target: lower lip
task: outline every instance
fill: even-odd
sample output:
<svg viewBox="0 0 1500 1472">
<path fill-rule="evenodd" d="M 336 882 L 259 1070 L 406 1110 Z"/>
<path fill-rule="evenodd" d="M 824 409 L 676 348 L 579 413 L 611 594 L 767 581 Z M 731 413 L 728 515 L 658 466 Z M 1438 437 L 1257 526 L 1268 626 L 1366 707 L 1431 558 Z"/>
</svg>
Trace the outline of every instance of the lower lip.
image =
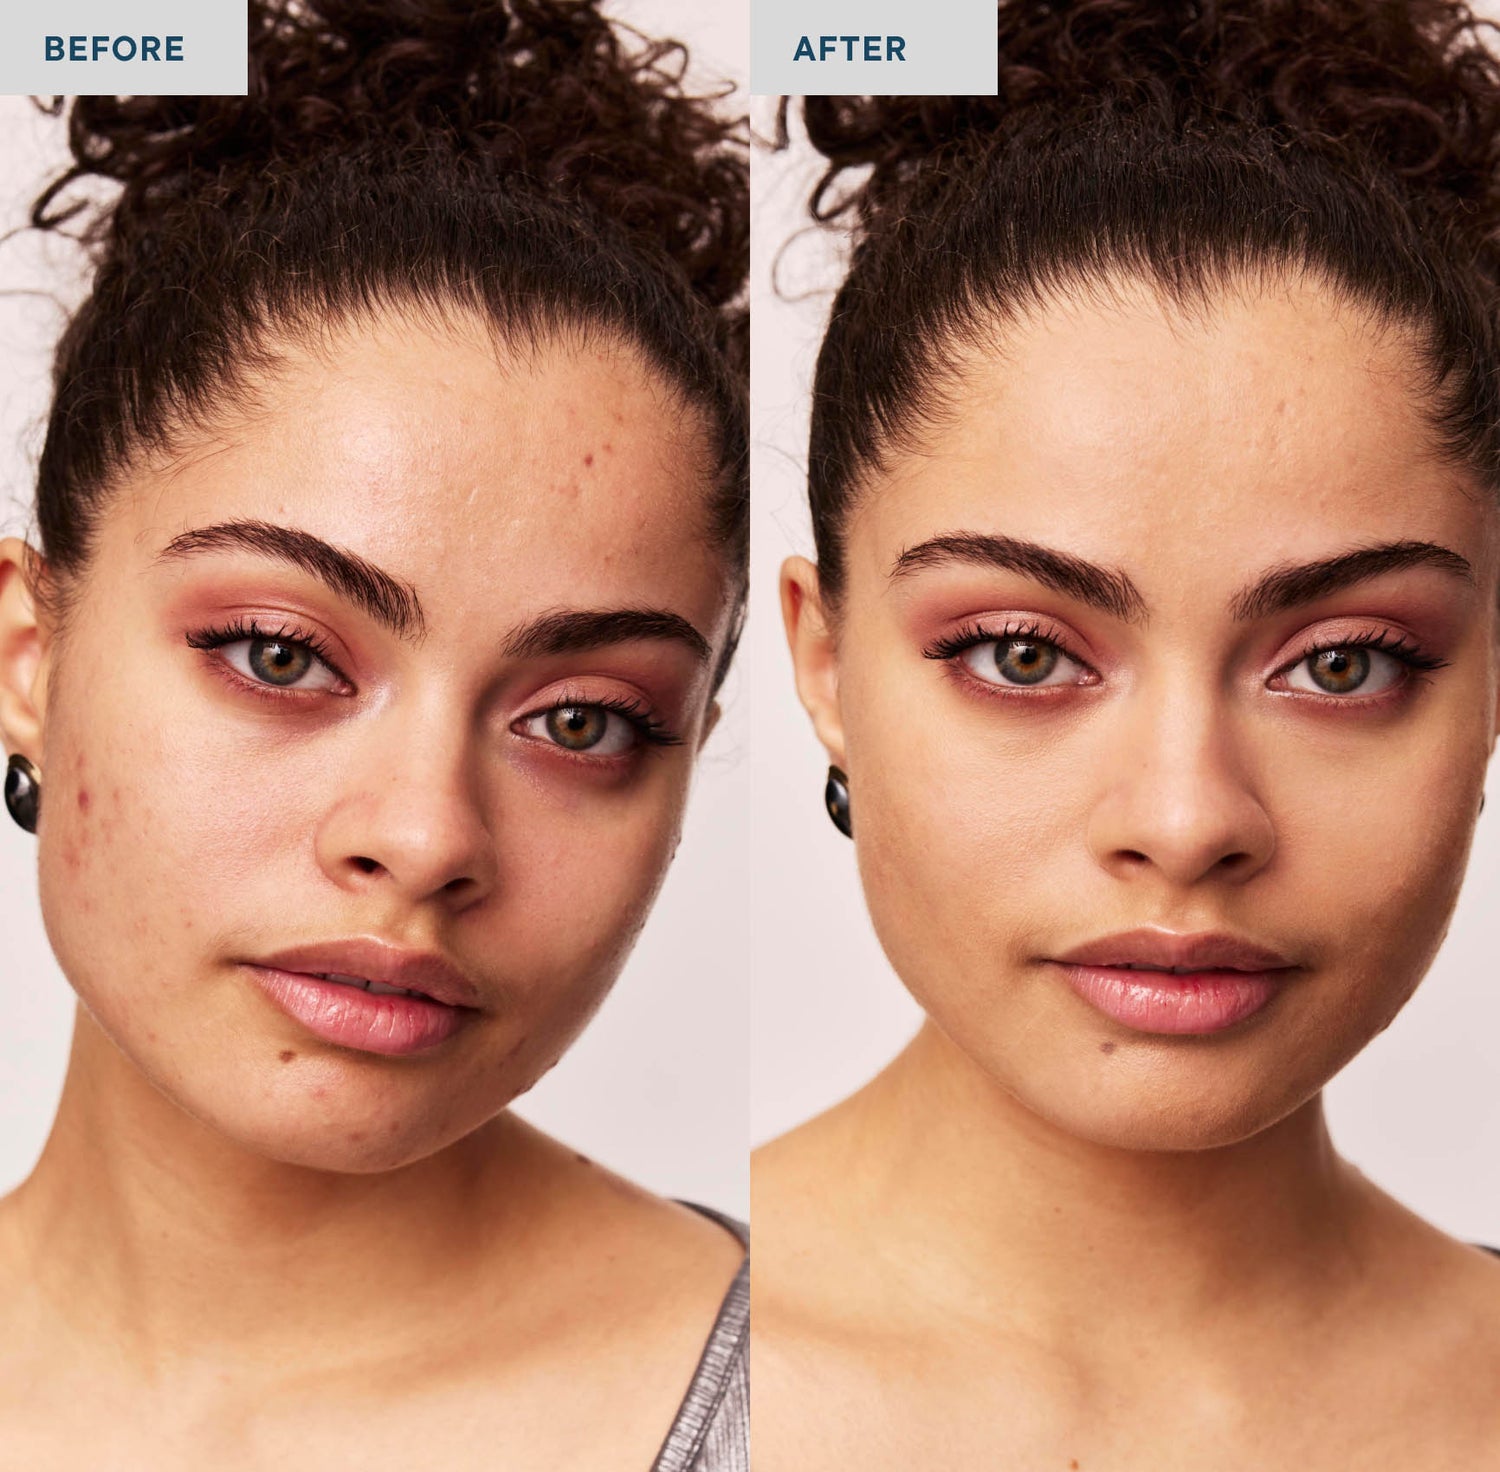
<svg viewBox="0 0 1500 1472">
<path fill-rule="evenodd" d="M 1062 963 L 1063 975 L 1074 992 L 1103 1015 L 1132 1030 L 1159 1035 L 1203 1035 L 1224 1031 L 1258 1013 L 1271 1001 L 1285 979 L 1285 971 L 1251 972 L 1217 970 L 1179 974 Z"/>
<path fill-rule="evenodd" d="M 446 1005 L 429 999 L 397 994 L 373 994 L 356 987 L 327 981 L 315 976 L 251 964 L 249 968 L 257 985 L 277 1007 L 326 1042 L 370 1053 L 394 1056 L 414 1054 L 439 1045 L 459 1031 L 473 1014 L 473 1009 Z"/>
</svg>

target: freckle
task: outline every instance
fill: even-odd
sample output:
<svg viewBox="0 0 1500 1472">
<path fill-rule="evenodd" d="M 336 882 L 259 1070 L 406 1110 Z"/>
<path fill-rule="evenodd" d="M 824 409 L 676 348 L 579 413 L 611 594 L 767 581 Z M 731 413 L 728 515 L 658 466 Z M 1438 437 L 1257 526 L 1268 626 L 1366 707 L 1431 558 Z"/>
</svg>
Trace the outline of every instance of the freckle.
<svg viewBox="0 0 1500 1472">
<path fill-rule="evenodd" d="M 287 1049 L 280 1051 L 279 1056 L 280 1060 L 284 1063 L 292 1061 L 296 1055 L 294 1050 Z"/>
<path fill-rule="evenodd" d="M 84 813 L 88 812 L 91 802 L 90 795 L 86 789 L 80 788 L 78 794 L 77 800 L 80 811 Z"/>
<path fill-rule="evenodd" d="M 1074 1458 L 1070 1460 L 1070 1472 L 1076 1472 L 1080 1465 L 1078 1459 Z"/>
<path fill-rule="evenodd" d="M 1104 1054 L 1112 1054 L 1116 1049 L 1117 1044 L 1112 1041 L 1105 1041 L 1100 1044 L 1100 1051 Z"/>
<path fill-rule="evenodd" d="M 157 1036 L 156 1031 L 148 1030 L 147 1035 L 149 1041 L 153 1042 L 157 1041 Z"/>
</svg>

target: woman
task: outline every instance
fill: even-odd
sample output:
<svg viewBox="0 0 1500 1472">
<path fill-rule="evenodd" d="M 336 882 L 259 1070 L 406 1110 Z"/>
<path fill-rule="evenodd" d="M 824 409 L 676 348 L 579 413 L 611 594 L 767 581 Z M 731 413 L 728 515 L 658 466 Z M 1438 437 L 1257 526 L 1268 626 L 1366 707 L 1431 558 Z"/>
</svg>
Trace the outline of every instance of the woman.
<svg viewBox="0 0 1500 1472">
<path fill-rule="evenodd" d="M 799 693 L 829 758 L 828 812 L 851 835 L 876 934 L 926 1020 L 897 1061 L 849 1100 L 764 1149 L 757 1164 L 756 1438 L 759 1467 L 1385 1468 L 1487 1466 L 1500 1442 L 1500 1263 L 1420 1221 L 1337 1156 L 1323 1120 L 1321 1088 L 1400 1011 L 1438 949 L 1458 892 L 1496 731 L 1500 555 L 1495 228 L 1500 207 L 1500 72 L 1464 9 L 1449 4 L 1001 5 L 997 99 L 807 99 L 807 135 L 830 162 L 814 211 L 853 216 L 854 250 L 818 359 L 808 470 L 818 560 L 787 563 L 781 593 Z"/>
<path fill-rule="evenodd" d="M 676 847 L 687 783 L 735 637 L 744 578 L 743 379 L 745 171 L 735 125 L 677 85 L 669 45 L 628 46 L 591 3 L 253 5 L 249 97 L 82 99 L 69 118 L 75 166 L 36 203 L 38 227 L 81 219 L 98 256 L 92 291 L 61 340 L 37 495 L 38 544 L 0 551 L 0 726 L 9 755 L 6 807 L 37 839 L 43 916 L 80 1010 L 57 1123 L 32 1176 L 0 1205 L 0 1291 L 6 1322 L 0 1436 L 10 1460 L 33 1467 L 239 1465 L 743 1468 L 743 1244 L 735 1224 L 649 1196 L 524 1125 L 505 1108 L 554 1064 L 607 993 Z M 89 174 L 123 186 L 112 205 L 69 203 Z"/>
</svg>

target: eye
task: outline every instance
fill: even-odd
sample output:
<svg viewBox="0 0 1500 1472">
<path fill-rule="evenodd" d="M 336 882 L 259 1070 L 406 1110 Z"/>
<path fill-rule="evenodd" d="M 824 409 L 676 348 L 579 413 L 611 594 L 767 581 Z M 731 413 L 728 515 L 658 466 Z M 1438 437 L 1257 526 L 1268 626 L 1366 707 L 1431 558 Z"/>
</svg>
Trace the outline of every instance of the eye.
<svg viewBox="0 0 1500 1472">
<path fill-rule="evenodd" d="M 996 685 L 1034 686 L 1079 684 L 1085 668 L 1052 641 L 1032 636 L 1013 636 L 1005 638 L 974 643 L 961 651 L 958 657 L 969 671 L 982 680 Z"/>
<path fill-rule="evenodd" d="M 619 756 L 633 749 L 643 738 L 639 725 L 627 715 L 603 705 L 578 703 L 557 706 L 523 719 L 520 729 L 526 734 L 546 741 L 568 751 L 601 756 Z"/>
<path fill-rule="evenodd" d="M 233 640 L 219 645 L 221 656 L 236 671 L 252 681 L 282 689 L 331 690 L 340 684 L 339 676 L 306 643 L 282 637 L 252 637 Z"/>
<path fill-rule="evenodd" d="M 1312 651 L 1286 672 L 1286 688 L 1313 693 L 1339 695 L 1372 695 L 1381 693 L 1399 683 L 1407 671 L 1407 666 L 1398 657 L 1374 647 L 1351 645 L 1330 647 Z"/>
</svg>

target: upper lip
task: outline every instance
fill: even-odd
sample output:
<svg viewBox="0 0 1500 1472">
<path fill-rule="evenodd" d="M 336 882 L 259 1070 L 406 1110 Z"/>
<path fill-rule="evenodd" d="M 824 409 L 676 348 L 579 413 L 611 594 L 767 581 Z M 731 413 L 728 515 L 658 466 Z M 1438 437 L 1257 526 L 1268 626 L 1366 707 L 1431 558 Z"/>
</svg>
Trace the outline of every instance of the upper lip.
<svg viewBox="0 0 1500 1472">
<path fill-rule="evenodd" d="M 276 952 L 256 960 L 250 964 L 310 975 L 340 974 L 419 993 L 450 1006 L 475 1006 L 479 991 L 460 968 L 436 953 L 409 949 L 381 939 L 366 937 L 300 945 Z"/>
<path fill-rule="evenodd" d="M 1051 959 L 1067 964 L 1103 966 L 1139 966 L 1165 969 L 1178 968 L 1256 972 L 1289 968 L 1294 964 L 1275 950 L 1227 933 L 1204 932 L 1185 935 L 1147 927 L 1091 940 Z"/>
</svg>

